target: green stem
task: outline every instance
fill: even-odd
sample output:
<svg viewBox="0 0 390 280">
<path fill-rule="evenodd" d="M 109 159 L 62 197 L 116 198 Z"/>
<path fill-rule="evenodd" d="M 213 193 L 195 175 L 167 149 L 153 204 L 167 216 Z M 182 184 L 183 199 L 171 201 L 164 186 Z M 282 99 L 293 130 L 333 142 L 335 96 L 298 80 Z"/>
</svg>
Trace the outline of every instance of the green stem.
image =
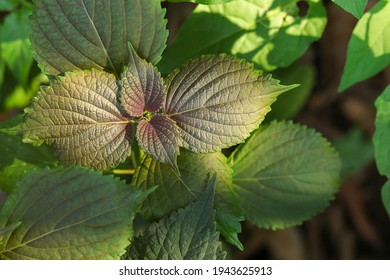
<svg viewBox="0 0 390 280">
<path fill-rule="evenodd" d="M 135 169 L 115 169 L 111 171 L 113 172 L 111 173 L 118 175 L 133 175 L 135 173 Z"/>
</svg>

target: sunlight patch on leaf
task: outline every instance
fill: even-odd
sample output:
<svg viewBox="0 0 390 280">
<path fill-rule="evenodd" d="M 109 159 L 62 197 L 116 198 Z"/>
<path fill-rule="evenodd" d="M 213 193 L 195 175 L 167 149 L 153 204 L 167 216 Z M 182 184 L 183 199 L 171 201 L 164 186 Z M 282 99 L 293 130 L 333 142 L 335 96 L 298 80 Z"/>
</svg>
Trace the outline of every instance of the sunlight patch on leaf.
<svg viewBox="0 0 390 280">
<path fill-rule="evenodd" d="M 261 72 L 255 70 L 252 65 L 232 57 L 224 55 L 206 56 L 193 60 L 172 73 L 166 80 L 167 95 L 165 109 L 167 116 L 176 122 L 181 131 L 184 147 L 195 152 L 216 152 L 244 141 L 254 129 L 256 129 L 270 110 L 270 106 L 276 99 L 278 95 L 295 87 L 279 85 L 279 81 L 272 79 L 268 76 L 262 76 Z"/>
</svg>

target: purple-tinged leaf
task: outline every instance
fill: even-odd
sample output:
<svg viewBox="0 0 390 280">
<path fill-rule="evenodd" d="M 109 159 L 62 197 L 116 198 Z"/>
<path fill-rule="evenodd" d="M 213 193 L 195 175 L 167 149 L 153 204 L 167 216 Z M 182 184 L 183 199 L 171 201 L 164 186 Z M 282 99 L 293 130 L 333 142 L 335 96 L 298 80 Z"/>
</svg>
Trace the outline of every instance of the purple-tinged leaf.
<svg viewBox="0 0 390 280">
<path fill-rule="evenodd" d="M 177 165 L 177 156 L 179 153 L 180 139 L 181 141 L 179 130 L 174 122 L 165 116 L 153 116 L 150 121 L 142 120 L 139 124 L 137 130 L 137 137 L 140 147 L 148 154 L 158 161 L 171 165 L 176 170 L 178 170 Z"/>
<path fill-rule="evenodd" d="M 164 86 L 160 74 L 154 66 L 138 56 L 133 47 L 129 43 L 130 55 L 130 60 L 122 75 L 120 83 L 121 87 L 120 96 L 121 94 L 120 100 L 123 107 L 130 116 L 138 117 L 142 116 L 145 110 L 151 112 L 156 111 L 162 107 L 164 96 Z"/>
<path fill-rule="evenodd" d="M 40 144 L 44 142 L 52 144 L 60 162 L 64 164 L 75 164 L 103 170 L 116 166 L 131 154 L 132 130 L 131 123 L 135 122 L 122 116 L 117 98 L 118 87 L 115 76 L 106 72 L 95 70 L 90 71 L 76 71 L 54 80 L 49 87 L 42 87 L 40 92 L 33 102 L 32 106 L 26 110 L 26 116 L 24 122 L 18 128 L 20 133 L 23 133 L 25 142 Z"/>
<path fill-rule="evenodd" d="M 167 95 L 165 109 L 167 116 L 176 122 L 181 131 L 184 147 L 195 152 L 214 152 L 242 142 L 247 138 L 252 131 L 258 127 L 278 95 L 297 86 L 285 86 L 279 85 L 279 81 L 261 75 L 261 72 L 255 70 L 252 65 L 232 57 L 224 55 L 217 56 L 205 56 L 191 61 L 172 73 L 167 79 Z"/>
</svg>

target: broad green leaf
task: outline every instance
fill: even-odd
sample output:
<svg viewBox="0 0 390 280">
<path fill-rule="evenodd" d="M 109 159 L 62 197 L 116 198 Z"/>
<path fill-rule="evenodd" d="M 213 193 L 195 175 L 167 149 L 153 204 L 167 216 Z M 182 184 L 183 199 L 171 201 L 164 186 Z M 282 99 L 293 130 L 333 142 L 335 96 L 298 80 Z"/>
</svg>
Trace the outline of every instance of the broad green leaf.
<svg viewBox="0 0 390 280">
<path fill-rule="evenodd" d="M 312 43 L 320 38 L 326 24 L 326 12 L 321 0 L 308 0 L 309 8 L 306 16 L 299 16 L 298 0 L 286 0 L 282 1 L 272 0 L 241 0 L 219 5 L 199 5 L 184 23 L 171 46 L 165 52 L 162 60 L 158 66 L 162 73 L 168 73 L 191 58 L 204 54 L 211 54 L 228 53 L 258 64 L 262 69 L 270 71 L 280 67 L 285 67 L 289 65 L 302 55 Z"/>
<path fill-rule="evenodd" d="M 20 226 L 21 222 L 17 222 L 17 223 L 4 227 L 0 226 L 0 250 L 1 252 L 4 248 L 5 244 L 6 241 L 15 229 Z M 0 206 L 1 208 L 1 204 Z"/>
<path fill-rule="evenodd" d="M 33 56 L 30 49 L 29 32 L 29 22 L 28 18 L 31 13 L 31 5 L 27 5 L 22 8 L 17 10 L 5 17 L 3 24 L 0 27 L 0 42 L 2 58 L 18 82 L 25 88 L 27 88 L 30 69 L 33 61 Z"/>
<path fill-rule="evenodd" d="M 0 11 L 11 11 L 23 0 L 0 0 Z"/>
<path fill-rule="evenodd" d="M 381 194 L 383 203 L 388 214 L 390 217 L 390 181 L 387 181 L 383 187 L 382 186 Z"/>
<path fill-rule="evenodd" d="M 35 0 L 31 25 L 32 33 L 31 40 L 36 59 L 45 74 L 55 75 L 69 71 L 81 69 L 81 70 L 94 68 L 113 72 L 118 77 L 129 58 L 128 41 L 132 44 L 141 57 L 153 63 L 158 62 L 165 47 L 167 37 L 165 12 L 162 8 L 159 0 L 140 1 L 136 0 L 116 0 L 106 1 L 84 0 L 67 1 L 53 0 Z"/>
<path fill-rule="evenodd" d="M 123 107 L 130 116 L 139 117 L 143 116 L 145 110 L 146 111 L 153 112 L 158 110 L 163 106 L 164 92 L 164 86 L 159 72 L 152 64 L 140 58 L 131 45 L 129 46 L 130 52 L 129 63 L 125 68 L 121 78 L 120 84 L 121 88 L 120 93 L 120 100 Z"/>
<path fill-rule="evenodd" d="M 23 179 L 9 196 L 0 213 L 0 226 L 5 227 L 21 221 L 20 226 L 14 230 L 5 242 L 5 246 L 0 252 L 0 259 L 119 259 L 129 244 L 132 236 L 132 221 L 137 210 L 145 195 L 138 190 L 131 189 L 122 182 L 110 176 L 103 176 L 98 172 L 79 167 L 68 167 L 31 173 Z"/>
<path fill-rule="evenodd" d="M 363 16 L 364 10 L 367 5 L 368 0 L 352 0 L 354 1 L 348 0 L 332 0 L 333 2 L 354 16 L 359 19 Z"/>
<path fill-rule="evenodd" d="M 137 131 L 137 138 L 139 146 L 149 155 L 160 162 L 168 164 L 178 171 L 177 162 L 177 155 L 181 152 L 179 151 L 180 141 L 180 131 L 174 122 L 165 116 L 153 116 L 149 121 L 143 120 L 138 124 Z"/>
<path fill-rule="evenodd" d="M 373 139 L 375 154 L 376 161 L 378 170 L 381 175 L 384 175 L 390 178 L 390 147 L 389 143 L 390 139 L 390 85 L 384 91 L 378 98 L 375 103 L 377 111 L 375 126 L 376 126 L 375 135 L 374 133 Z"/>
<path fill-rule="evenodd" d="M 7 166 L 2 170 L 0 172 L 0 189 L 8 193 L 10 193 L 16 186 L 18 181 L 25 176 L 30 172 L 34 170 L 37 170 L 39 168 L 37 166 L 17 159 L 15 159 L 13 163 L 11 165 Z"/>
<path fill-rule="evenodd" d="M 334 142 L 334 146 L 339 153 L 342 161 L 342 167 L 341 171 L 342 177 L 347 176 L 359 171 L 370 163 L 374 158 L 374 151 L 373 144 L 370 138 L 366 140 L 361 129 L 354 128 L 346 135 L 338 139 Z"/>
<path fill-rule="evenodd" d="M 274 122 L 261 128 L 231 156 L 230 163 L 233 169 L 233 179 L 238 198 L 247 220 L 260 227 L 265 228 L 279 229 L 299 224 L 325 208 L 333 198 L 338 189 L 340 166 L 340 159 L 328 142 L 313 130 L 287 122 Z"/>
<path fill-rule="evenodd" d="M 136 237 L 132 243 L 128 253 L 125 257 L 126 259 L 161 260 L 209 260 L 224 259 L 226 254 L 222 249 L 222 245 L 219 241 L 219 234 L 216 230 L 215 220 L 215 212 L 213 208 L 213 196 L 215 181 L 215 176 L 213 181 L 208 183 L 203 195 L 195 202 L 173 214 L 152 225 L 141 237 Z"/>
<path fill-rule="evenodd" d="M 0 46 L 0 91 L 1 89 L 3 84 L 5 71 L 6 67 L 5 61 L 2 58 L 1 60 L 2 56 L 2 52 L 1 45 Z M 1 95 L 2 95 L 4 94 L 0 94 L 0 99 L 0 100 L 4 98 Z"/>
<path fill-rule="evenodd" d="M 291 83 L 296 83 L 300 85 L 300 86 L 279 96 L 277 100 L 273 103 L 271 107 L 271 111 L 266 115 L 266 120 L 272 120 L 276 119 L 280 120 L 287 119 L 291 119 L 302 109 L 309 97 L 312 91 L 315 84 L 316 71 L 314 67 L 310 65 L 304 65 L 296 64 L 287 68 L 281 69 L 276 70 L 272 76 L 288 84 Z"/>
<path fill-rule="evenodd" d="M 221 55 L 217 56 L 207 56 L 193 60 L 172 73 L 166 80 L 167 95 L 165 109 L 166 115 L 176 122 L 181 131 L 184 147 L 195 152 L 216 152 L 244 141 L 254 129 L 256 129 L 270 110 L 270 106 L 276 99 L 278 95 L 295 87 L 279 85 L 279 81 L 271 79 L 270 76 L 262 76 L 261 72 L 254 70 L 253 65 L 229 56 Z"/>
<path fill-rule="evenodd" d="M 30 144 L 23 143 L 21 137 L 6 134 L 1 131 L 3 129 L 8 129 L 13 127 L 19 125 L 22 121 L 23 116 L 21 115 L 4 122 L 0 122 L 0 165 L 0 170 L 3 170 L 3 168 L 14 163 L 15 159 L 17 159 L 30 165 L 41 167 L 50 166 L 54 165 L 55 161 L 51 151 L 45 146 L 34 146 Z"/>
<path fill-rule="evenodd" d="M 221 4 L 233 1 L 236 1 L 234 0 L 167 0 L 169 2 L 176 2 L 174 3 L 183 2 L 191 2 L 195 3 L 208 5 L 217 4 Z M 162 0 L 162 2 L 165 1 L 165 0 Z"/>
<path fill-rule="evenodd" d="M 133 182 L 136 187 L 145 190 L 156 185 L 160 187 L 154 192 L 148 196 L 143 205 L 141 213 L 146 218 L 150 220 L 157 220 L 177 210 L 186 206 L 200 196 L 204 190 L 208 173 L 216 173 L 215 206 L 218 231 L 231 243 L 242 249 L 242 245 L 238 239 L 237 235 L 241 230 L 240 221 L 243 220 L 241 209 L 239 208 L 237 199 L 232 187 L 231 168 L 227 165 L 225 156 L 221 153 L 207 154 L 196 154 L 182 149 L 178 160 L 178 165 L 181 177 L 179 178 L 176 172 L 174 172 L 170 166 L 157 162 L 150 157 L 145 157 L 136 172 Z"/>
<path fill-rule="evenodd" d="M 373 8 L 364 14 L 355 27 L 347 49 L 347 59 L 339 88 L 339 91 L 343 91 L 356 83 L 364 80 L 378 73 L 390 64 L 390 1 L 379 1 Z"/>
<path fill-rule="evenodd" d="M 76 164 L 102 170 L 114 167 L 126 159 L 131 154 L 132 130 L 131 124 L 133 121 L 122 116 L 117 98 L 118 87 L 114 75 L 96 70 L 90 71 L 78 71 L 70 73 L 53 81 L 49 87 L 43 87 L 30 108 L 26 109 L 26 115 L 24 123 L 19 127 L 19 131 L 23 133 L 25 142 L 40 144 L 44 142 L 52 145 L 61 163 L 66 164 Z"/>
</svg>

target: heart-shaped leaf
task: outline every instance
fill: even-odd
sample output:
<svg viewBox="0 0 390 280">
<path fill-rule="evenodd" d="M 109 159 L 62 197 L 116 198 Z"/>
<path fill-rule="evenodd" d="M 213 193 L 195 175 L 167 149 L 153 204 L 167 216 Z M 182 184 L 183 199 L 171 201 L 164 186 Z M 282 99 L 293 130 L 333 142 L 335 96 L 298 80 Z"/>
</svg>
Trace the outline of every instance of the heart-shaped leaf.
<svg viewBox="0 0 390 280">
<path fill-rule="evenodd" d="M 35 0 L 31 24 L 32 33 L 31 38 L 33 50 L 41 68 L 45 74 L 56 75 L 68 71 L 89 69 L 94 68 L 115 73 L 118 78 L 129 58 L 129 53 L 127 43 L 130 42 L 141 56 L 154 64 L 159 61 L 167 39 L 166 22 L 164 18 L 165 12 L 162 8 L 159 0 L 140 1 L 136 0 L 114 0 L 106 1 L 84 0 L 65 1 L 59 0 Z"/>
<path fill-rule="evenodd" d="M 43 87 L 30 108 L 26 109 L 25 121 L 20 125 L 19 129 L 24 135 L 24 141 L 39 144 L 43 142 L 52 144 L 60 162 L 64 164 L 77 164 L 103 170 L 108 169 L 117 165 L 128 157 L 131 153 L 132 129 L 131 125 L 132 121 L 122 116 L 117 98 L 118 87 L 114 75 L 96 70 L 90 71 L 76 71 L 54 81 L 50 87 Z"/>
<path fill-rule="evenodd" d="M 130 242 L 132 235 L 132 221 L 139 206 L 147 194 L 135 189 L 131 189 L 122 182 L 110 176 L 103 176 L 98 172 L 79 167 L 70 167 L 31 173 L 21 181 L 7 199 L 0 213 L 0 227 L 7 227 L 21 221 L 20 226 L 13 230 L 11 234 L 4 240 L 0 253 L 0 259 L 119 259 Z"/>
<path fill-rule="evenodd" d="M 184 147 L 196 152 L 215 152 L 242 142 L 247 138 L 252 131 L 258 127 L 278 95 L 296 86 L 281 86 L 278 81 L 262 76 L 261 72 L 254 70 L 253 65 L 226 55 L 208 56 L 193 60 L 172 73 L 167 79 L 167 95 L 165 109 L 167 116 L 176 122 L 182 133 Z"/>
<path fill-rule="evenodd" d="M 215 212 L 213 208 L 213 204 L 215 180 L 215 176 L 208 183 L 202 196 L 195 202 L 173 214 L 152 225 L 141 237 L 138 237 L 133 241 L 128 253 L 124 258 L 129 259 L 158 260 L 197 260 L 224 259 L 226 255 L 219 240 L 219 234 L 216 230 L 216 226 L 214 220 Z"/>
<path fill-rule="evenodd" d="M 180 137 L 180 131 L 174 122 L 165 116 L 153 116 L 149 121 L 143 120 L 138 124 L 137 133 L 137 138 L 139 146 L 148 154 L 160 162 L 171 165 L 176 170 L 178 170 L 176 157 L 179 153 Z"/>
<path fill-rule="evenodd" d="M 238 198 L 247 220 L 263 228 L 278 229 L 297 225 L 324 209 L 333 198 L 339 187 L 341 165 L 339 156 L 326 140 L 313 130 L 288 122 L 274 122 L 260 129 L 230 157 L 230 163 L 233 169 L 233 179 Z"/>
<path fill-rule="evenodd" d="M 131 45 L 129 45 L 130 53 L 130 58 L 128 66 L 124 69 L 120 83 L 121 87 L 120 96 L 121 94 L 120 100 L 123 107 L 130 116 L 139 117 L 143 116 L 144 111 L 154 112 L 161 108 L 165 94 L 164 91 L 163 82 L 157 69 L 150 63 L 140 58 Z"/>
</svg>

